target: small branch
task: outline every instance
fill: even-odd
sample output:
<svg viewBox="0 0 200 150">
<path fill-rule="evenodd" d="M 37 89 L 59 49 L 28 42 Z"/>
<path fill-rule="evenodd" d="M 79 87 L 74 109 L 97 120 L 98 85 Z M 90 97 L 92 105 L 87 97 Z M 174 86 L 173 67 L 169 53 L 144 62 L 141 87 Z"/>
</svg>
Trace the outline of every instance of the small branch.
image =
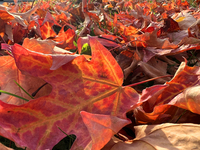
<svg viewBox="0 0 200 150">
<path fill-rule="evenodd" d="M 32 3 L 31 9 L 32 7 L 33 9 L 33 7 L 35 0 L 33 0 Z"/>
</svg>

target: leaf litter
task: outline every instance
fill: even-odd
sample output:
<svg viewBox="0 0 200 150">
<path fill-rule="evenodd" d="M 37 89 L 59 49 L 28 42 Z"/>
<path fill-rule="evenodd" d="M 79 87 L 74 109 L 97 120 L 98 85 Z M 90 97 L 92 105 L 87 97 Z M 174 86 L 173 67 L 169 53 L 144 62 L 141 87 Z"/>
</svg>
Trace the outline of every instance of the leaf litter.
<svg viewBox="0 0 200 150">
<path fill-rule="evenodd" d="M 0 7 L 0 23 L 1 61 L 0 84 L 1 90 L 17 95 L 18 98 L 5 93 L 0 94 L 0 135 L 11 140 L 19 147 L 37 150 L 51 149 L 67 135 L 75 135 L 76 137 L 71 149 L 113 150 L 124 149 L 199 149 L 198 141 L 200 137 L 198 132 L 199 124 L 199 57 L 199 10 L 198 1 L 192 5 L 185 1 L 158 2 L 154 1 L 150 2 L 120 1 L 116 0 L 110 1 L 104 0 L 89 1 L 83 0 L 82 2 L 76 1 L 48 1 L 13 3 L 15 4 L 4 3 Z M 34 100 L 29 96 L 34 94 Z M 26 98 L 28 102 L 18 97 Z M 8 148 L 2 145 L 4 149 Z"/>
</svg>

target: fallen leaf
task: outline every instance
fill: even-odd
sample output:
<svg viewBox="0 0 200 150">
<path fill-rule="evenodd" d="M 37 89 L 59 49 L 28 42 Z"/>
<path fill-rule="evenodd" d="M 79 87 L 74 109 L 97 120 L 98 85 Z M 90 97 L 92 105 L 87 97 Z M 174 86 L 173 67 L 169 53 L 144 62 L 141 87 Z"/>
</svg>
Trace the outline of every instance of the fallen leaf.
<svg viewBox="0 0 200 150">
<path fill-rule="evenodd" d="M 49 12 L 48 10 L 44 18 L 42 25 L 45 25 L 43 24 L 47 22 L 57 25 L 59 25 L 54 19 L 50 13 Z"/>
<path fill-rule="evenodd" d="M 199 92 L 200 86 L 198 85 L 196 86 L 190 87 L 185 89 L 183 92 L 178 95 L 173 99 L 172 100 L 169 104 L 186 109 L 194 113 L 200 114 L 200 112 L 198 108 L 199 108 L 199 95 L 200 97 Z"/>
<path fill-rule="evenodd" d="M 144 89 L 142 92 L 141 98 L 144 102 L 140 107 L 136 108 L 135 117 L 136 117 L 138 122 L 142 121 L 143 122 L 155 122 L 158 118 L 168 114 L 169 114 L 171 118 L 176 113 L 176 109 L 172 111 L 168 111 L 172 105 L 172 104 L 176 102 L 173 100 L 178 94 L 182 95 L 181 93 L 188 88 L 198 85 L 199 85 L 199 74 L 200 68 L 196 66 L 192 67 L 187 66 L 185 61 L 179 67 L 177 71 L 172 80 L 168 82 L 164 85 L 155 85 L 151 87 Z M 181 107 L 181 103 L 179 106 L 178 104 L 174 106 Z M 141 115 L 146 117 L 138 117 L 141 116 Z M 136 114 L 140 113 L 140 115 Z M 193 104 L 192 102 L 191 105 Z"/>
<path fill-rule="evenodd" d="M 57 46 L 64 49 L 69 50 L 71 50 L 76 49 L 76 48 L 73 43 L 75 40 L 75 36 L 76 36 L 75 32 L 71 29 L 69 29 L 66 31 L 64 31 L 64 27 L 63 27 L 58 34 L 58 36 L 53 39 L 54 41 L 58 42 Z"/>
<path fill-rule="evenodd" d="M 55 53 L 54 50 L 53 50 L 56 45 L 56 42 L 55 42 L 51 40 L 41 40 L 33 39 L 25 38 L 23 42 L 23 46 L 22 44 L 23 47 L 32 51 L 39 52 L 45 54 L 53 54 Z"/>
<path fill-rule="evenodd" d="M 178 45 L 182 45 L 193 44 L 199 44 L 200 40 L 200 39 L 192 37 L 184 37 L 180 42 Z"/>
<path fill-rule="evenodd" d="M 4 3 L 0 7 L 0 36 L 1 50 L 0 55 L 11 55 L 1 57 L 0 89 L 16 94 L 30 100 L 29 102 L 0 93 L 0 135 L 12 140 L 21 147 L 28 149 L 52 149 L 67 134 L 74 134 L 77 138 L 71 149 L 100 150 L 116 133 L 114 142 L 110 144 L 109 149 L 121 140 L 126 144 L 135 138 L 133 126 L 148 124 L 177 123 L 200 123 L 199 98 L 199 67 L 188 67 L 192 66 L 200 66 L 199 59 L 200 14 L 198 7 L 194 8 L 186 1 L 166 1 L 138 2 L 126 0 L 121 1 L 113 0 L 79 1 L 42 1 L 35 3 L 23 2 L 19 4 L 14 0 L 15 4 Z M 30 95 L 38 90 L 41 86 L 45 85 L 32 100 L 14 83 L 13 79 L 18 82 Z M 168 74 L 174 75 L 173 79 L 167 78 L 160 78 L 156 81 L 154 77 L 162 76 Z M 188 58 L 188 66 L 183 62 L 177 71 L 178 65 Z M 165 146 L 156 149 L 167 149 Z M 175 144 L 174 148 L 178 149 Z"/>
<path fill-rule="evenodd" d="M 92 140 L 92 145 L 91 149 L 94 150 L 98 150 L 102 148 L 103 146 L 107 144 L 114 134 L 117 134 L 121 128 L 128 124 L 132 123 L 131 122 L 130 120 L 122 119 L 115 116 L 106 115 L 92 114 L 82 111 L 81 114 L 83 121 L 87 128 L 91 136 Z M 103 136 L 107 135 L 106 136 L 106 137 Z"/>
<path fill-rule="evenodd" d="M 197 19 L 196 22 L 195 22 L 187 29 L 189 30 L 188 33 L 189 31 L 193 33 L 194 33 L 197 38 L 199 38 L 200 34 L 199 32 L 200 32 L 199 26 L 200 24 L 200 19 Z M 191 34 L 192 33 L 190 33 L 190 34 Z"/>
<path fill-rule="evenodd" d="M 199 131 L 200 125 L 194 124 L 175 124 L 165 123 L 167 124 L 155 125 L 143 125 L 134 127 L 136 133 L 136 137 L 132 142 L 126 143 L 119 142 L 113 146 L 110 150 L 123 150 L 121 149 L 130 150 L 136 150 L 140 149 L 145 150 L 157 150 L 166 149 L 175 150 L 192 149 L 196 149 L 200 146 L 199 139 Z"/>
<path fill-rule="evenodd" d="M 58 44 L 51 40 L 42 40 L 30 39 L 26 38 L 23 43 L 23 47 L 29 50 L 45 54 L 50 54 L 53 60 L 53 61 L 52 65 L 50 69 L 55 70 L 57 69 L 64 64 L 68 63 L 69 62 L 78 56 L 80 55 L 76 54 L 75 54 L 60 48 L 55 46 L 56 44 Z M 22 47 L 18 45 L 16 47 L 20 48 Z M 66 55 L 63 55 L 64 54 Z"/>
<path fill-rule="evenodd" d="M 27 32 L 27 30 L 23 29 L 23 27 L 21 25 L 17 24 L 13 27 L 13 39 L 15 43 L 19 43 L 22 42 L 22 41 L 24 37 Z"/>
<path fill-rule="evenodd" d="M 20 89 L 18 85 L 13 81 L 15 81 L 21 86 L 30 94 L 31 94 L 34 92 L 41 86 L 45 83 L 46 83 L 44 80 L 37 77 L 33 77 L 28 75 L 23 74 L 16 66 L 15 62 L 13 58 L 9 56 L 3 56 L 5 57 L 0 57 L 0 63 L 1 61 L 0 69 L 1 67 L 0 78 L 0 84 L 1 90 L 3 90 L 17 95 L 25 98 L 31 100 L 31 99 L 25 92 Z M 0 97 L 1 101 L 2 101 L 9 104 L 20 105 L 21 105 L 27 102 L 26 101 L 3 93 L 1 93 Z M 51 91 L 52 89 L 50 85 L 47 85 L 40 90 L 35 97 L 36 98 L 46 95 L 48 95 Z"/>
<path fill-rule="evenodd" d="M 168 38 L 169 36 L 170 41 L 177 45 L 179 45 L 180 41 L 184 38 L 188 37 L 188 31 L 186 30 L 180 30 L 176 32 L 167 33 Z"/>
<path fill-rule="evenodd" d="M 37 10 L 39 6 L 39 3 L 37 4 L 32 8 L 26 12 L 24 13 L 12 13 L 12 15 L 16 16 L 20 16 L 23 20 L 30 21 L 31 15 L 35 13 Z"/>
<path fill-rule="evenodd" d="M 177 22 L 178 22 L 178 24 L 180 28 L 180 29 L 185 30 L 187 30 L 192 24 L 196 22 L 196 20 L 191 14 L 186 11 L 183 11 L 177 14 L 175 14 L 171 17 Z"/>
<path fill-rule="evenodd" d="M 166 32 L 172 32 L 180 30 L 178 23 L 171 18 L 170 17 L 166 19 L 164 19 L 164 25 L 163 30 Z"/>
<path fill-rule="evenodd" d="M 14 41 L 13 36 L 12 30 L 12 26 L 7 24 L 5 26 L 5 32 L 8 37 L 9 40 Z"/>
<path fill-rule="evenodd" d="M 42 38 L 44 40 L 51 37 L 55 37 L 56 35 L 55 31 L 52 29 L 52 27 L 54 24 L 55 23 L 46 22 L 40 27 Z"/>
<path fill-rule="evenodd" d="M 1 20 L 5 21 L 6 22 L 10 21 L 14 19 L 15 18 L 11 15 L 5 10 L 0 10 L 0 16 Z"/>
<path fill-rule="evenodd" d="M 2 5 L 0 5 L 0 10 L 10 10 L 10 8 L 6 6 Z"/>
<path fill-rule="evenodd" d="M 5 33 L 5 28 L 6 24 L 1 18 L 0 20 L 0 36 L 3 37 L 4 37 Z"/>
<path fill-rule="evenodd" d="M 118 55 L 117 55 L 116 59 L 118 63 L 122 69 L 123 70 L 130 66 L 134 58 L 134 52 L 129 50 L 125 50 L 123 51 Z"/>
<path fill-rule="evenodd" d="M 157 37 L 157 33 L 158 29 L 156 30 L 155 30 L 151 33 L 149 34 L 149 38 L 150 39 L 146 40 L 147 45 L 151 47 L 155 47 L 165 49 L 173 48 L 172 49 L 178 48 L 178 46 L 172 43 L 170 43 L 168 39 L 162 39 Z"/>
<path fill-rule="evenodd" d="M 9 105 L 0 101 L 1 110 L 0 117 L 0 126 L 7 131 L 2 134 L 6 137 L 12 137 L 12 140 L 22 146 L 39 150 L 50 149 L 65 136 L 58 128 L 58 127 L 68 134 L 75 134 L 77 138 L 71 149 L 83 149 L 92 139 L 88 135 L 89 133 L 81 118 L 79 111 L 86 111 L 92 113 L 116 116 L 120 118 L 126 118 L 125 113 L 141 104 L 139 100 L 139 94 L 133 89 L 129 87 L 125 87 L 121 86 L 123 81 L 123 74 L 119 66 L 108 50 L 101 45 L 98 41 L 93 38 L 90 38 L 90 44 L 92 51 L 92 60 L 89 62 L 82 56 L 77 57 L 72 61 L 62 66 L 55 70 L 50 70 L 52 63 L 52 56 L 29 51 L 24 48 L 20 47 L 15 44 L 12 51 L 17 65 L 21 71 L 36 77 L 43 79 L 47 82 L 52 85 L 52 91 L 49 95 L 31 101 L 20 106 Z"/>
<path fill-rule="evenodd" d="M 161 70 L 156 68 L 160 66 L 158 64 L 155 68 L 154 64 L 153 66 L 149 64 L 142 61 L 141 60 L 138 64 L 142 69 L 145 74 L 150 78 L 158 77 L 159 76 L 163 76 L 167 75 L 166 72 L 168 70 L 163 71 L 165 72 L 159 71 Z M 155 80 L 159 83 L 164 83 L 170 80 L 170 77 L 168 77 L 164 78 L 157 79 Z"/>
</svg>

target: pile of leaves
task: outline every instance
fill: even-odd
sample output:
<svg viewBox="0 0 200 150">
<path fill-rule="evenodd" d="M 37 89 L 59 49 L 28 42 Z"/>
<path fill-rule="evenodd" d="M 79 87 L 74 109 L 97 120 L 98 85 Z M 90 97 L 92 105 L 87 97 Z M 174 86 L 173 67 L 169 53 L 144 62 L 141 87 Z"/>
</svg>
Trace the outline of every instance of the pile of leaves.
<svg viewBox="0 0 200 150">
<path fill-rule="evenodd" d="M 167 149 L 198 149 L 200 145 L 199 141 L 200 135 L 200 101 L 200 72 L 199 61 L 200 55 L 198 51 L 200 47 L 200 17 L 198 0 L 193 8 L 187 1 L 182 1 L 140 2 L 133 0 L 109 0 L 55 1 L 22 2 L 18 4 L 16 0 L 14 4 L 5 3 L 0 6 L 0 33 L 1 51 L 0 64 L 0 85 L 1 91 L 0 100 L 0 135 L 11 140 L 19 147 L 34 150 L 46 150 L 51 149 L 65 137 L 74 134 L 76 138 L 71 148 L 75 150 L 117 150 L 140 149 L 144 150 Z M 1 149 L 12 149 L 0 144 Z"/>
</svg>

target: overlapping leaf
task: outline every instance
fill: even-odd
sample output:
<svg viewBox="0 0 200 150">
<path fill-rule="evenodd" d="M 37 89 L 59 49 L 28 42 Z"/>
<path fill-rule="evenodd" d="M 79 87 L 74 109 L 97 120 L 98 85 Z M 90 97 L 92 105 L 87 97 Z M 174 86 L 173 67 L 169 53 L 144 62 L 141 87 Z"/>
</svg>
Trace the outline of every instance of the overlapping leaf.
<svg viewBox="0 0 200 150">
<path fill-rule="evenodd" d="M 136 138 L 132 141 L 128 143 L 116 142 L 118 143 L 112 143 L 112 147 L 110 149 L 109 147 L 104 149 L 105 150 L 119 150 L 123 149 L 128 150 L 136 150 L 140 149 L 145 150 L 152 150 L 171 149 L 175 149 L 179 150 L 184 149 L 198 148 L 200 146 L 198 141 L 199 139 L 199 125 L 191 124 L 175 124 L 165 123 L 167 124 L 155 125 L 144 125 L 135 127 L 136 134 Z"/>
<path fill-rule="evenodd" d="M 0 57 L 1 63 L 1 70 L 0 74 L 1 82 L 0 86 L 2 91 L 3 90 L 12 93 L 30 100 L 31 98 L 24 92 L 19 88 L 15 82 L 16 81 L 21 86 L 30 94 L 34 93 L 41 86 L 46 83 L 45 81 L 39 78 L 27 75 L 22 73 L 16 66 L 14 59 L 8 56 L 4 56 L 6 57 Z M 61 66 L 77 57 L 78 55 L 71 54 L 71 53 L 65 50 L 59 48 L 55 46 L 57 44 L 56 43 L 50 40 L 46 40 L 41 41 L 41 40 L 30 39 L 26 38 L 24 41 L 23 46 L 25 48 L 32 51 L 51 55 L 53 60 L 53 65 L 52 63 L 51 69 L 59 68 Z M 17 98 L 4 94 L 0 94 L 0 99 L 5 102 L 11 104 L 20 105 L 26 102 Z M 34 98 L 36 98 L 49 94 L 51 91 L 51 86 L 47 85 L 38 92 Z M 10 50 L 8 45 L 1 46 L 5 49 Z M 64 55 L 61 54 L 66 54 Z"/>
<path fill-rule="evenodd" d="M 26 93 L 21 90 L 19 86 L 15 83 L 15 81 L 21 86 L 29 93 L 31 94 L 33 93 L 41 86 L 45 83 L 47 83 L 45 81 L 37 77 L 33 77 L 28 75 L 24 75 L 16 66 L 15 62 L 13 58 L 9 56 L 4 56 L 6 57 L 0 57 L 1 67 L 0 65 L 1 70 L 0 75 L 0 84 L 1 90 L 3 90 L 17 95 L 25 98 L 31 100 L 31 99 Z M 11 104 L 20 105 L 25 103 L 25 101 L 21 99 L 2 93 L 1 93 L 0 97 L 1 101 L 3 101 L 9 104 Z M 35 98 L 36 98 L 49 94 L 51 91 L 51 86 L 49 85 L 45 87 L 38 92 Z"/>
<path fill-rule="evenodd" d="M 64 26 L 59 33 L 58 35 L 59 36 L 54 39 L 54 40 L 58 42 L 57 46 L 67 50 L 71 50 L 76 49 L 76 48 L 73 43 L 73 42 L 75 39 L 75 32 L 71 29 L 66 30 L 68 31 L 64 31 Z"/>
<path fill-rule="evenodd" d="M 180 119 L 199 124 L 199 67 L 188 67 L 184 62 L 177 71 L 179 61 L 184 61 L 183 56 L 187 59 L 190 65 L 199 65 L 199 52 L 189 50 L 199 50 L 199 17 L 199 11 L 195 8 L 190 9 L 187 1 L 167 2 L 138 2 L 136 5 L 134 1 L 102 1 L 102 3 L 83 0 L 84 1 L 58 2 L 54 3 L 53 1 L 19 5 L 15 2 L 14 6 L 0 6 L 0 42 L 4 43 L 1 48 L 13 53 L 14 58 L 7 56 L 1 58 L 0 89 L 28 98 L 14 82 L 13 78 L 31 94 L 43 84 L 47 82 L 48 86 L 43 87 L 36 96 L 34 100 L 22 105 L 23 101 L 1 93 L 0 134 L 14 141 L 19 145 L 33 149 L 50 149 L 65 136 L 58 128 L 69 134 L 75 134 L 78 138 L 71 149 L 100 149 L 124 126 L 131 122 L 126 119 L 126 114 L 132 121 L 132 125 L 138 124 L 172 122 L 177 122 L 182 114 L 187 113 Z M 152 87 L 147 88 L 142 85 L 133 87 L 141 93 L 141 97 L 131 88 L 122 86 L 123 76 L 122 69 L 124 73 L 124 85 L 130 84 L 169 73 L 175 75 L 173 79 L 168 78 L 156 79 Z M 92 49 L 92 61 L 86 60 L 83 56 L 75 55 L 68 51 L 77 49 L 80 54 L 82 47 L 87 42 Z M 124 144 L 120 149 L 132 149 L 134 145 L 137 149 L 152 148 L 139 142 L 135 145 Z M 154 132 L 166 129 L 159 129 L 150 134 L 141 133 L 145 138 L 140 138 L 145 140 L 158 135 Z M 125 126 L 118 134 L 119 138 L 126 140 Z M 177 129 L 173 124 L 171 131 L 171 125 L 163 128 L 168 128 L 166 133 Z M 121 69 L 108 51 L 109 49 L 121 67 Z M 80 37 L 77 42 L 77 36 L 86 36 L 88 33 L 94 37 Z M 16 44 L 11 47 L 15 43 L 24 44 L 21 46 Z M 162 85 L 155 85 L 158 83 L 166 83 Z M 107 46 L 108 50 L 102 46 Z M 46 89 L 46 92 L 41 91 Z M 149 128 L 149 126 L 142 127 Z"/>
<path fill-rule="evenodd" d="M 193 94 L 194 98 L 195 96 L 195 101 L 193 100 L 190 102 L 191 97 L 187 99 L 187 94 L 184 92 L 190 89 L 190 88 L 194 86 L 199 85 L 199 78 L 200 68 L 195 66 L 196 67 L 190 67 L 186 65 L 186 62 L 183 62 L 177 71 L 175 76 L 174 77 L 171 81 L 166 83 L 166 85 L 159 85 L 153 86 L 144 90 L 140 98 L 147 101 L 143 103 L 141 107 L 136 108 L 136 112 L 135 112 L 137 120 L 140 122 L 152 122 L 156 121 L 156 119 L 164 117 L 171 117 L 175 114 L 177 109 L 173 107 L 170 111 L 168 111 L 172 105 L 176 104 L 175 106 L 190 110 L 191 111 L 196 113 L 200 112 L 192 110 L 196 108 L 198 103 L 196 95 L 199 95 L 197 94 Z M 174 98 L 174 97 L 178 95 L 179 93 L 180 95 L 179 99 L 178 97 Z M 192 107 L 195 103 L 196 107 Z M 169 115 L 171 116 L 167 116 L 167 114 Z"/>
<path fill-rule="evenodd" d="M 46 22 L 40 27 L 42 38 L 43 40 L 44 38 L 44 40 L 50 37 L 55 37 L 56 35 L 55 31 L 52 29 L 52 27 L 54 24 L 50 22 Z"/>
<path fill-rule="evenodd" d="M 47 82 L 52 85 L 52 91 L 49 95 L 31 101 L 21 106 L 16 106 L 7 104 L 0 102 L 1 107 L 0 120 L 0 126 L 6 130 L 5 136 L 12 139 L 21 146 L 30 147 L 28 148 L 41 150 L 46 149 L 50 149 L 65 136 L 58 128 L 58 127 L 68 134 L 75 134 L 77 137 L 72 149 L 82 149 L 89 143 L 91 139 L 88 135 L 88 131 L 81 118 L 79 113 L 83 110 L 93 113 L 111 115 L 125 118 L 125 113 L 132 108 L 133 108 L 140 104 L 139 100 L 139 96 L 136 91 L 128 87 L 122 87 L 121 85 L 123 81 L 123 74 L 118 64 L 108 51 L 97 41 L 91 37 L 90 44 L 93 55 L 92 60 L 89 62 L 82 56 L 77 57 L 72 61 L 62 66 L 55 70 L 50 70 L 53 63 L 52 56 L 29 51 L 18 45 L 13 45 L 13 54 L 17 65 L 20 70 L 36 77 L 43 79 Z"/>
<path fill-rule="evenodd" d="M 92 114 L 82 111 L 81 114 L 83 121 L 87 127 L 88 130 L 91 136 L 92 140 L 91 145 L 90 143 L 87 147 L 93 150 L 98 150 L 104 146 L 106 144 L 107 144 L 114 134 L 118 133 L 121 128 L 126 125 L 131 123 L 131 121 L 126 119 L 122 119 L 115 116 L 106 115 Z M 106 138 L 105 136 L 106 134 Z"/>
</svg>

